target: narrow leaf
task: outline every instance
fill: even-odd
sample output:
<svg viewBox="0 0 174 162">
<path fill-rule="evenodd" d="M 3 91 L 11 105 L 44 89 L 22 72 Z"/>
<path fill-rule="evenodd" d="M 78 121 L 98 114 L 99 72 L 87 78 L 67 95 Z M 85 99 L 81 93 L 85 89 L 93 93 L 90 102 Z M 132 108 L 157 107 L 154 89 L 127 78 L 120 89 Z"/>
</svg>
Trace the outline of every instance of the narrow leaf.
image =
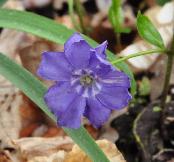
<svg viewBox="0 0 174 162">
<path fill-rule="evenodd" d="M 66 40 L 76 31 L 67 28 L 64 26 L 49 19 L 42 16 L 37 15 L 33 13 L 22 11 L 13 10 L 5 9 L 0 9 L 0 27 L 10 28 L 23 31 L 26 32 L 31 33 L 38 36 L 54 42 L 62 44 L 66 42 Z M 136 83 L 134 79 L 133 75 L 131 71 L 128 67 L 128 65 L 122 62 L 122 63 L 117 64 L 116 66 L 127 74 L 128 74 L 131 79 L 131 89 L 132 95 L 134 95 L 136 91 Z M 97 44 L 97 43 L 85 35 L 84 37 L 94 48 Z M 116 59 L 115 54 L 114 56 L 111 52 L 107 51 L 108 57 L 109 60 L 112 61 Z"/>
<path fill-rule="evenodd" d="M 139 12 L 137 18 L 137 28 L 139 33 L 141 37 L 150 43 L 158 47 L 163 49 L 165 48 L 164 43 L 160 34 L 158 31 L 149 19 L 148 17 L 143 15 Z"/>
<path fill-rule="evenodd" d="M 56 118 L 55 117 L 48 109 L 44 102 L 43 97 L 47 89 L 42 83 L 29 72 L 19 65 L 9 59 L 9 58 L 2 54 L 0 54 L 0 74 L 2 75 L 10 81 L 17 87 L 21 90 L 35 103 L 52 119 L 56 122 Z M 87 153 L 90 158 L 94 160 L 94 162 L 109 162 L 109 161 L 101 150 L 97 145 L 95 142 L 85 129 L 82 126 L 78 129 L 70 129 L 64 128 L 64 130 L 81 148 Z"/>
</svg>

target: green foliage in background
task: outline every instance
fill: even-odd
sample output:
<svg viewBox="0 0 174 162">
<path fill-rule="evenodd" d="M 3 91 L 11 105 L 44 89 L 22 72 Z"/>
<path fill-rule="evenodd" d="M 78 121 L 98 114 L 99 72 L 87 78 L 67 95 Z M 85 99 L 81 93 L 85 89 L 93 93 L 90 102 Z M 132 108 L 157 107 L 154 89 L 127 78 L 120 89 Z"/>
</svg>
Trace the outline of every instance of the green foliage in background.
<svg viewBox="0 0 174 162">
<path fill-rule="evenodd" d="M 162 38 L 160 34 L 156 28 L 149 19 L 148 17 L 143 15 L 139 12 L 137 18 L 137 28 L 140 35 L 140 36 L 148 42 L 162 49 L 165 49 L 164 43 Z"/>
<path fill-rule="evenodd" d="M 0 7 L 4 5 L 6 1 L 7 3 L 7 0 L 6 0 L 0 0 Z"/>
<path fill-rule="evenodd" d="M 172 1 L 170 0 L 156 0 L 157 3 L 162 6 L 166 3 Z"/>
<path fill-rule="evenodd" d="M 122 1 L 120 0 L 112 0 L 112 2 L 111 6 L 109 10 L 109 19 L 114 29 L 115 33 L 129 33 L 130 31 L 130 29 L 128 28 L 124 28 L 123 25 L 124 21 L 124 17 L 121 4 Z"/>
<path fill-rule="evenodd" d="M 139 89 L 139 94 L 142 96 L 146 96 L 150 94 L 151 88 L 150 80 L 146 77 L 143 77 L 143 78 L 140 84 Z"/>
</svg>

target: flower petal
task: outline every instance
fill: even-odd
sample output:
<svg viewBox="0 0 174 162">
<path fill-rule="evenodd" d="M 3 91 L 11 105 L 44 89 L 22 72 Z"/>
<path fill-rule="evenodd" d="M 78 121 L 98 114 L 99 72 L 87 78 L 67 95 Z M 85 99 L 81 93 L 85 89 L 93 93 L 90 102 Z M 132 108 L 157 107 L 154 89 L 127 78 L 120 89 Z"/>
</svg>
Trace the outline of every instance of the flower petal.
<svg viewBox="0 0 174 162">
<path fill-rule="evenodd" d="M 64 45 L 65 50 L 69 49 L 70 47 L 71 49 L 71 45 L 76 42 L 78 42 L 82 40 L 84 40 L 82 36 L 78 33 L 74 33 L 66 42 Z"/>
<path fill-rule="evenodd" d="M 96 95 L 96 98 L 104 105 L 108 108 L 111 109 L 119 109 L 123 108 L 128 105 L 129 102 L 131 98 L 131 96 L 127 88 L 121 87 L 115 87 L 103 85 L 101 90 L 99 94 Z"/>
<path fill-rule="evenodd" d="M 102 58 L 98 56 L 94 50 L 91 50 L 90 56 L 89 67 L 91 70 L 95 72 L 96 75 L 100 77 L 100 83 L 105 84 L 107 84 L 107 86 L 121 86 L 129 88 L 130 86 L 130 81 L 128 76 L 124 73 L 118 70 L 114 67 L 113 68 L 112 64 Z"/>
<path fill-rule="evenodd" d="M 98 45 L 95 49 L 98 55 L 102 57 L 104 59 L 106 59 L 106 50 L 108 43 L 107 41 L 104 41 L 102 44 Z"/>
<path fill-rule="evenodd" d="M 107 60 L 105 60 L 98 55 L 95 50 L 91 50 L 90 53 L 89 68 L 93 71 L 98 75 L 100 76 L 100 74 L 106 74 L 111 71 L 113 67 L 112 66 Z"/>
<path fill-rule="evenodd" d="M 85 98 L 79 97 L 81 96 L 76 96 L 76 97 L 67 108 L 68 109 L 64 112 L 60 114 L 58 114 L 58 125 L 65 127 L 76 129 L 77 129 L 81 126 L 81 122 L 83 114 L 85 110 L 86 105 L 86 101 Z"/>
<path fill-rule="evenodd" d="M 65 51 L 65 54 L 67 58 L 72 65 L 75 69 L 82 69 L 87 67 L 89 63 L 90 53 L 90 48 L 91 48 L 87 43 L 86 41 L 82 40 L 80 42 L 76 42 L 71 45 L 71 48 L 67 48 L 69 49 Z"/>
<path fill-rule="evenodd" d="M 56 84 L 49 88 L 44 97 L 44 99 L 46 103 L 47 104 L 49 109 L 55 114 L 64 112 L 67 108 L 69 104 L 73 101 L 77 94 L 72 92 L 71 90 L 70 83 L 68 82 L 59 82 L 61 83 L 56 83 Z"/>
<path fill-rule="evenodd" d="M 49 108 L 55 115 L 58 118 L 57 121 L 60 126 L 64 126 L 70 128 L 79 128 L 81 124 L 81 118 L 83 114 L 85 109 L 86 103 L 85 99 L 75 93 L 71 90 L 70 83 L 66 82 L 61 82 L 63 83 L 58 83 L 50 88 L 49 89 L 47 93 L 45 94 L 44 99 Z"/>
<path fill-rule="evenodd" d="M 44 52 L 42 55 L 42 60 L 37 72 L 38 75 L 45 79 L 59 81 L 65 81 L 70 80 L 72 67 L 71 66 L 68 62 L 66 58 L 64 53 L 62 52 Z"/>
<path fill-rule="evenodd" d="M 111 111 L 111 110 L 107 108 L 102 104 L 95 98 L 89 98 L 87 101 L 87 107 L 85 111 L 85 114 L 84 114 L 94 126 L 98 128 L 99 127 L 105 122 L 106 122 L 110 115 Z"/>
<path fill-rule="evenodd" d="M 100 76 L 101 78 L 100 82 L 103 84 L 105 84 L 107 86 L 111 86 L 114 87 L 112 86 L 120 87 L 118 86 L 130 88 L 130 80 L 128 76 L 124 73 L 120 71 L 116 70 L 111 70 L 110 72 L 101 74 Z"/>
</svg>

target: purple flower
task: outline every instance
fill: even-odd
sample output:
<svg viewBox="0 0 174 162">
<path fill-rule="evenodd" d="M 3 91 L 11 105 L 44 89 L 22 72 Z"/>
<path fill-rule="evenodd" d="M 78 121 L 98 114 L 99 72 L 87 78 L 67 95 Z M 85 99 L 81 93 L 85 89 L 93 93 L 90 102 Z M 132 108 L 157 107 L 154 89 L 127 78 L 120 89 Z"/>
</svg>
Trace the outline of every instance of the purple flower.
<svg viewBox="0 0 174 162">
<path fill-rule="evenodd" d="M 131 98 L 128 90 L 130 86 L 130 82 L 128 76 L 111 65 L 106 59 L 106 55 L 105 51 L 107 47 L 107 40 L 100 45 L 95 48 L 93 48 L 82 38 L 80 34 L 75 33 L 67 41 L 64 46 L 64 52 L 44 52 L 42 56 L 42 60 L 38 70 L 38 75 L 45 79 L 55 81 L 55 84 L 51 87 L 49 89 L 45 95 L 44 99 L 48 107 L 55 115 L 58 119 L 58 125 L 71 128 L 79 128 L 81 124 L 82 116 L 85 116 L 96 127 L 100 127 L 108 118 L 112 110 L 123 108 L 128 104 Z"/>
</svg>

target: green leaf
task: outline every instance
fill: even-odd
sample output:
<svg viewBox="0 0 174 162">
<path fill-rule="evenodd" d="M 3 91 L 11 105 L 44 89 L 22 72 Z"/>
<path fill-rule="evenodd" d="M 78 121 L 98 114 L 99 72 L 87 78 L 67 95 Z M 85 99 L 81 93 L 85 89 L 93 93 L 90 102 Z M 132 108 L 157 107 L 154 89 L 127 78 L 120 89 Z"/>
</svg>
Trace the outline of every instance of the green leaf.
<svg viewBox="0 0 174 162">
<path fill-rule="evenodd" d="M 165 47 L 165 46 L 163 42 L 162 38 L 159 32 L 158 31 L 149 19 L 148 17 L 143 15 L 139 12 L 137 18 L 137 28 L 139 33 L 141 37 L 150 43 L 160 48 L 164 49 Z"/>
<path fill-rule="evenodd" d="M 0 74 L 2 75 L 10 81 L 17 87 L 20 89 L 35 103 L 52 119 L 56 122 L 56 118 L 55 117 L 48 109 L 44 102 L 43 97 L 47 89 L 42 83 L 29 72 L 19 65 L 9 59 L 9 58 L 2 54 L 0 54 Z M 70 129 L 64 128 L 64 130 L 89 156 L 90 158 L 94 160 L 94 162 L 109 162 L 109 161 L 101 150 L 85 129 L 82 126 L 78 129 Z"/>
<path fill-rule="evenodd" d="M 156 0 L 157 3 L 162 6 L 168 2 L 172 1 L 170 0 Z"/>
<path fill-rule="evenodd" d="M 111 22 L 112 26 L 113 26 L 115 31 L 118 32 L 122 31 L 121 30 L 121 27 L 123 23 L 124 20 L 122 12 L 121 4 L 121 0 L 112 0 L 112 2 L 111 6 L 109 10 L 109 19 Z"/>
<path fill-rule="evenodd" d="M 140 84 L 139 89 L 139 94 L 142 96 L 146 96 L 150 94 L 151 88 L 150 79 L 149 81 L 148 77 L 143 77 L 143 78 Z"/>
<path fill-rule="evenodd" d="M 159 112 L 163 109 L 162 108 L 158 106 L 154 106 L 153 108 L 153 112 Z"/>
<path fill-rule="evenodd" d="M 54 42 L 62 44 L 66 42 L 66 40 L 76 31 L 67 28 L 64 26 L 49 19 L 42 16 L 37 15 L 33 13 L 22 11 L 4 9 L 0 9 L 0 27 L 10 28 L 19 30 L 30 33 Z M 128 74 L 131 80 L 131 89 L 132 95 L 134 95 L 136 91 L 136 83 L 132 73 L 128 67 L 128 65 L 122 62 L 122 63 L 117 64 L 116 66 L 127 74 Z M 97 44 L 97 43 L 85 35 L 84 37 L 94 48 Z M 108 57 L 109 60 L 112 61 L 116 59 L 115 54 L 114 56 L 111 52 L 107 51 Z"/>
<path fill-rule="evenodd" d="M 42 16 L 34 14 L 29 12 L 21 11 L 6 9 L 0 9 L 0 27 L 11 28 L 19 30 L 30 33 L 57 43 L 63 44 L 69 37 L 71 35 L 75 32 L 74 31 L 69 29 L 64 26 L 53 21 L 52 20 Z"/>
<path fill-rule="evenodd" d="M 118 33 L 129 33 L 130 31 L 130 29 L 128 28 L 123 28 L 124 18 L 122 9 L 121 4 L 121 0 L 112 0 L 112 3 L 110 8 L 109 11 L 108 16 L 109 14 L 109 19 L 113 27 L 115 32 Z"/>
<path fill-rule="evenodd" d="M 4 5 L 7 1 L 8 0 L 0 0 L 0 7 Z"/>
<path fill-rule="evenodd" d="M 79 31 L 83 31 L 82 30 L 79 24 L 76 19 L 74 12 L 74 0 L 69 0 L 67 1 L 68 3 L 68 11 L 71 18 L 72 23 L 75 29 Z"/>
</svg>

